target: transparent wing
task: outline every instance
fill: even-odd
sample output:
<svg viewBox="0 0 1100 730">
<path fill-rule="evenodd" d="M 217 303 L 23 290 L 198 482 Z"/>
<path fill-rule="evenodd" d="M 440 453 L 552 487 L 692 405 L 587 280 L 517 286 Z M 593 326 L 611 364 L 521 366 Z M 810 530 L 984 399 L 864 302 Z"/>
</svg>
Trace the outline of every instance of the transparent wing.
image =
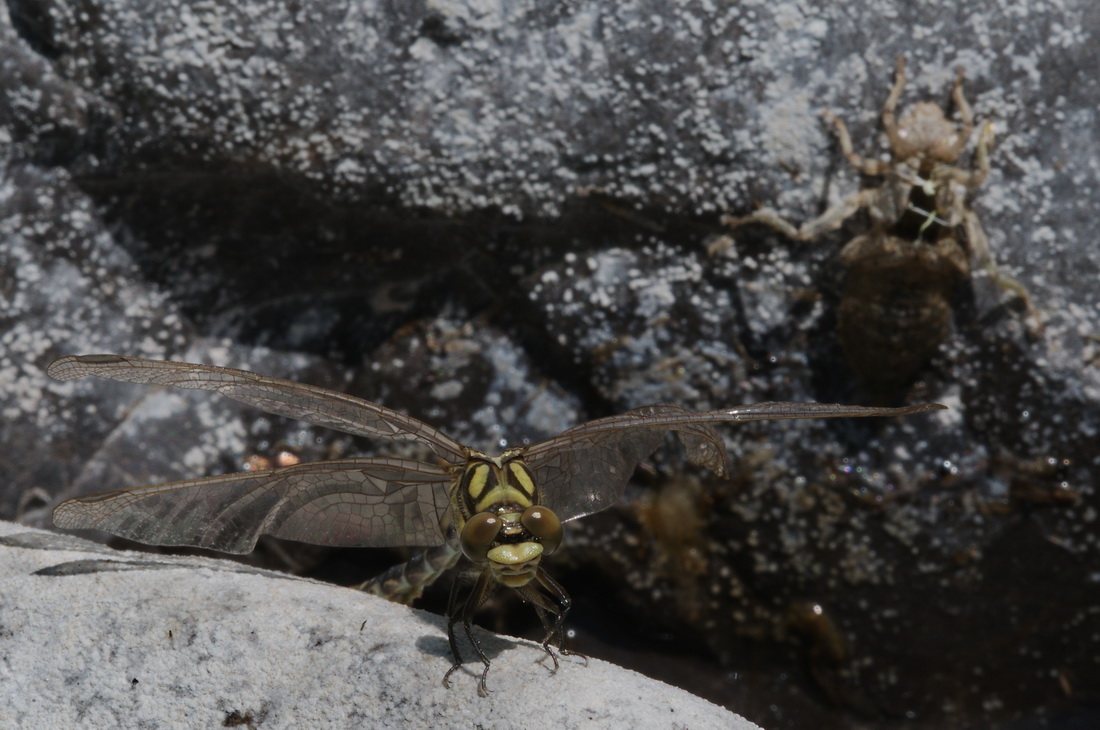
<svg viewBox="0 0 1100 730">
<path fill-rule="evenodd" d="M 720 476 L 729 474 L 724 444 L 710 424 L 768 420 L 911 415 L 946 408 L 938 404 L 923 404 L 899 408 L 877 408 L 834 404 L 765 402 L 722 410 L 697 413 L 672 404 L 646 406 L 618 415 L 586 422 L 556 436 L 533 445 L 525 451 L 524 458 L 542 492 L 542 500 L 563 522 L 608 508 L 620 499 L 637 464 L 653 453 L 668 431 L 676 432 L 691 462 L 709 468 Z"/>
<path fill-rule="evenodd" d="M 305 421 L 344 432 L 376 439 L 419 441 L 427 445 L 440 457 L 452 463 L 465 462 L 467 450 L 460 444 L 436 429 L 416 419 L 376 404 L 335 391 L 235 369 L 197 364 L 153 360 L 115 355 L 98 354 L 69 356 L 58 359 L 47 368 L 48 375 L 59 380 L 68 380 L 89 375 L 119 381 L 213 391 L 264 411 Z"/>
<path fill-rule="evenodd" d="M 54 510 L 54 525 L 66 529 L 97 529 L 147 544 L 201 547 L 231 553 L 250 553 L 261 534 L 329 546 L 372 546 L 439 545 L 445 539 L 439 522 L 450 505 L 448 488 L 453 478 L 451 470 L 403 459 L 371 458 L 309 463 L 275 470 L 219 476 L 101 493 L 69 499 Z"/>
</svg>

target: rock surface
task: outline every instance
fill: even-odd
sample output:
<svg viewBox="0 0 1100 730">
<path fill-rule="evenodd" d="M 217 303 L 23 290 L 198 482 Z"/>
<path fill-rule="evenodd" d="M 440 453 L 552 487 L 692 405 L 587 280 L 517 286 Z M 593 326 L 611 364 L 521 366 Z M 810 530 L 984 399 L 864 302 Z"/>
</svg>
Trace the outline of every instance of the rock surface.
<svg viewBox="0 0 1100 730">
<path fill-rule="evenodd" d="M 168 728 L 228 727 L 281 728 L 334 726 L 371 728 L 522 727 L 533 721 L 555 727 L 715 728 L 749 730 L 757 726 L 686 692 L 594 659 L 586 666 L 568 658 L 552 677 L 541 664 L 541 646 L 478 632 L 492 663 L 489 697 L 479 697 L 475 690 L 480 667 L 455 674 L 449 691 L 439 681 L 450 665 L 444 622 L 438 617 L 349 590 L 206 558 L 157 556 L 110 550 L 82 540 L 0 523 L 2 641 L 3 645 L 0 722 L 7 727 L 135 727 Z"/>
</svg>

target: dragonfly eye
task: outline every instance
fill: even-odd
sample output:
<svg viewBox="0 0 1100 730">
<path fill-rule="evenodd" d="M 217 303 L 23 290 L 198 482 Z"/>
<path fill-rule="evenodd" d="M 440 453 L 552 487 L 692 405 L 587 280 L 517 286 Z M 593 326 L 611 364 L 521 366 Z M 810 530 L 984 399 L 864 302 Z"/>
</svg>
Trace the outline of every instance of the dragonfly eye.
<svg viewBox="0 0 1100 730">
<path fill-rule="evenodd" d="M 560 545 L 563 538 L 563 528 L 560 520 L 554 512 L 545 506 L 535 505 L 526 509 L 521 516 L 521 524 L 542 544 L 544 554 L 552 554 Z"/>
<path fill-rule="evenodd" d="M 495 515 L 486 512 L 482 512 L 472 516 L 465 524 L 461 532 L 460 540 L 461 548 L 465 556 L 474 562 L 487 562 L 487 553 L 502 527 L 502 521 Z"/>
</svg>

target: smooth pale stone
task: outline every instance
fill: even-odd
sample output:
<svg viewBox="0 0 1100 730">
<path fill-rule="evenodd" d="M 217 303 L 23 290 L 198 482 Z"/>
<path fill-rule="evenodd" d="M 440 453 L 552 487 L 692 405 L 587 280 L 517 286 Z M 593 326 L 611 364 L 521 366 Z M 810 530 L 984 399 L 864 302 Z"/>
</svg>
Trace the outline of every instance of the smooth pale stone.
<svg viewBox="0 0 1100 730">
<path fill-rule="evenodd" d="M 257 570 L 228 561 L 117 551 L 83 540 L 0 521 L 0 726 L 28 728 L 92 727 L 209 728 L 238 722 L 264 728 L 341 727 L 345 728 L 542 727 L 716 728 L 746 730 L 757 726 L 717 706 L 681 690 L 602 661 L 563 657 L 560 670 L 552 676 L 539 645 L 477 631 L 492 662 L 488 698 L 476 695 L 479 661 L 454 674 L 450 691 L 440 683 L 450 663 L 444 619 L 348 589 Z"/>
</svg>

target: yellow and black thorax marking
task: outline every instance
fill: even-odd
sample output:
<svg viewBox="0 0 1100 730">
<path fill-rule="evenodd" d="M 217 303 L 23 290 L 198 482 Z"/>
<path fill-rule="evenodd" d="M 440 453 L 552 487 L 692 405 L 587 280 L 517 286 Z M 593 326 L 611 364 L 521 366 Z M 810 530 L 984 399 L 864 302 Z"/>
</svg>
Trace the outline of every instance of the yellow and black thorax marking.
<svg viewBox="0 0 1100 730">
<path fill-rule="evenodd" d="M 521 511 L 539 502 L 539 494 L 532 475 L 521 457 L 514 452 L 507 452 L 499 457 L 490 457 L 478 452 L 471 452 L 453 496 L 457 526 L 460 531 L 462 524 L 473 515 L 482 512 Z"/>
</svg>

